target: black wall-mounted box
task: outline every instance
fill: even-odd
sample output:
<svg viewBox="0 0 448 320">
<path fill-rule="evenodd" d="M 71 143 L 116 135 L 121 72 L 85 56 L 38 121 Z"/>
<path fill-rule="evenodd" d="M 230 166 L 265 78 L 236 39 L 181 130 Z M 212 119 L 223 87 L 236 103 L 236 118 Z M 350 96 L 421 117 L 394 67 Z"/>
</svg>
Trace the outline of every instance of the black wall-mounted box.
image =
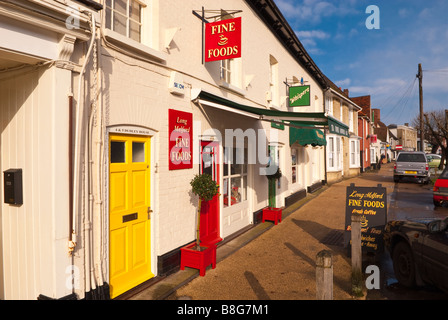
<svg viewBox="0 0 448 320">
<path fill-rule="evenodd" d="M 4 202 L 9 204 L 18 205 L 23 204 L 23 199 L 22 176 L 22 169 L 9 169 L 4 172 Z"/>
</svg>

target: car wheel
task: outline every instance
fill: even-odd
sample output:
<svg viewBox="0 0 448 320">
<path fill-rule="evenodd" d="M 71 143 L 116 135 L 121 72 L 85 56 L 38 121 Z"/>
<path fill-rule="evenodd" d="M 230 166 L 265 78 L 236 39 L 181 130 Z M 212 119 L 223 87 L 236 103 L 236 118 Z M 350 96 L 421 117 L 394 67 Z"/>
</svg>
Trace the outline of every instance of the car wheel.
<svg viewBox="0 0 448 320">
<path fill-rule="evenodd" d="M 394 176 L 394 182 L 397 183 L 398 183 L 400 179 L 398 178 L 400 177 Z"/>
<path fill-rule="evenodd" d="M 399 283 L 407 287 L 411 287 L 415 286 L 415 267 L 414 258 L 411 249 L 407 243 L 402 241 L 397 243 L 393 251 L 393 255 L 392 257 L 395 276 Z"/>
<path fill-rule="evenodd" d="M 441 207 L 441 202 L 436 200 L 433 200 L 434 206 L 437 207 Z"/>
</svg>

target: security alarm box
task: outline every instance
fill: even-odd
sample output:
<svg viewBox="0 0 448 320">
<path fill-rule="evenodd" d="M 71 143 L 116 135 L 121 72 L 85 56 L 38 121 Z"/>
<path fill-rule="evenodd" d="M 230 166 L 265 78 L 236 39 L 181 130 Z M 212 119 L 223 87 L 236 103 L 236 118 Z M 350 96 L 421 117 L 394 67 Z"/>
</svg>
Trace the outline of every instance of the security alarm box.
<svg viewBox="0 0 448 320">
<path fill-rule="evenodd" d="M 4 172 L 4 202 L 9 204 L 18 205 L 23 204 L 23 199 L 22 176 L 22 169 L 9 169 Z"/>
</svg>

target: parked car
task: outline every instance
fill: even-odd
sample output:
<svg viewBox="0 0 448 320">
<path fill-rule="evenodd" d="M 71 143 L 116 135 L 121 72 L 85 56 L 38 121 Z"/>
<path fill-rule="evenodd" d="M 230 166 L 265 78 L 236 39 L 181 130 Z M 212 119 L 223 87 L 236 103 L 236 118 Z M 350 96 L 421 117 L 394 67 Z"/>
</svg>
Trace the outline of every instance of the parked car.
<svg viewBox="0 0 448 320">
<path fill-rule="evenodd" d="M 439 167 L 441 160 L 441 155 L 435 154 L 426 154 L 426 156 L 428 163 L 429 167 L 435 167 L 435 168 Z M 446 165 L 446 160 L 444 161 L 445 165 Z"/>
<path fill-rule="evenodd" d="M 445 168 L 436 181 L 433 188 L 433 201 L 435 206 L 438 207 L 445 203 L 448 203 L 448 172 L 447 168 Z"/>
<path fill-rule="evenodd" d="M 448 217 L 443 219 L 437 218 L 426 218 L 403 221 L 391 221 L 386 224 L 384 235 L 384 243 L 392 258 L 395 276 L 399 283 L 407 287 L 412 287 L 416 285 L 423 285 L 428 284 L 433 285 L 448 294 Z"/>
<path fill-rule="evenodd" d="M 398 182 L 405 177 L 414 178 L 424 183 L 428 183 L 430 180 L 430 175 L 428 162 L 424 152 L 400 152 L 396 160 L 394 167 L 394 182 Z"/>
</svg>

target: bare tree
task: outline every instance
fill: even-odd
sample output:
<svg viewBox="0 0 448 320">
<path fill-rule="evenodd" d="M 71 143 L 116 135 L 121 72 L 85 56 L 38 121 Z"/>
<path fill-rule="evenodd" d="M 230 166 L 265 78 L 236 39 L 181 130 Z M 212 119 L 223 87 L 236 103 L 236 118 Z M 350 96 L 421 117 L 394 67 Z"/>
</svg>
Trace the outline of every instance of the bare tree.
<svg viewBox="0 0 448 320">
<path fill-rule="evenodd" d="M 425 139 L 429 141 L 432 145 L 437 147 L 432 149 L 433 153 L 440 147 L 442 151 L 442 158 L 438 169 L 443 169 L 445 159 L 448 159 L 448 150 L 447 146 L 448 136 L 448 110 L 439 110 L 437 111 L 432 111 L 424 113 L 424 133 Z M 413 120 L 413 123 L 419 123 L 419 115 L 417 118 Z"/>
</svg>

